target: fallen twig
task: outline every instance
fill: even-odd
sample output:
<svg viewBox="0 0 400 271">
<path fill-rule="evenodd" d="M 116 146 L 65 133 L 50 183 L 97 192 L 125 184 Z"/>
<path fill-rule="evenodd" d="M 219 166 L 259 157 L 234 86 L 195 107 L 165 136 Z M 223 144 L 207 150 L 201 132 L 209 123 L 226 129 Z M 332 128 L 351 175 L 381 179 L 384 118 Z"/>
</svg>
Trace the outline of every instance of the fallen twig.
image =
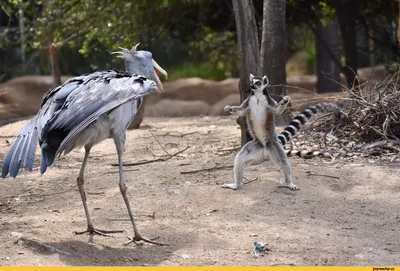
<svg viewBox="0 0 400 271">
<path fill-rule="evenodd" d="M 130 218 L 108 218 L 110 219 L 106 219 L 109 221 L 130 221 Z M 135 216 L 149 217 L 155 219 L 155 212 L 151 213 L 153 214 L 135 214 Z"/>
<path fill-rule="evenodd" d="M 241 149 L 241 147 L 239 146 L 237 147 L 235 147 L 223 149 L 219 149 L 216 151 L 236 151 Z"/>
<path fill-rule="evenodd" d="M 190 148 L 190 146 L 187 146 L 186 148 L 175 153 L 170 155 L 169 157 L 165 158 L 160 158 L 152 160 L 141 161 L 132 163 L 124 163 L 123 166 L 134 166 L 146 164 L 157 162 L 161 162 L 166 161 L 174 157 Z M 113 166 L 120 166 L 118 165 L 120 164 L 114 163 L 110 165 Z"/>
<path fill-rule="evenodd" d="M 248 184 L 258 180 L 260 179 L 257 177 L 253 179 L 250 180 L 245 177 L 243 178 L 248 181 L 244 183 L 247 184 Z"/>
<path fill-rule="evenodd" d="M 225 169 L 233 168 L 233 165 L 229 165 L 227 166 L 218 166 L 210 168 L 206 168 L 194 170 L 188 171 L 181 171 L 180 174 L 190 174 L 206 171 L 210 172 L 209 171 Z"/>
<path fill-rule="evenodd" d="M 167 135 L 175 137 L 183 137 L 189 135 L 195 134 L 196 133 L 200 133 L 197 131 L 193 131 L 195 132 L 191 132 L 178 135 L 174 135 L 169 133 L 165 134 Z"/>
<path fill-rule="evenodd" d="M 331 178 L 340 179 L 339 177 L 335 176 L 328 175 L 324 174 L 310 173 L 308 173 L 307 176 L 318 176 L 327 177 Z"/>
<path fill-rule="evenodd" d="M 119 173 L 119 169 L 118 171 L 108 171 L 103 173 L 102 175 L 113 174 Z M 137 171 L 139 171 L 139 169 L 135 168 L 137 169 L 124 169 L 124 172 Z"/>
<path fill-rule="evenodd" d="M 177 137 L 181 137 L 181 138 L 186 136 L 189 135 L 197 133 L 200 133 L 197 131 L 193 131 L 195 132 L 191 132 L 182 134 L 183 133 L 177 134 L 173 134 L 170 132 L 168 132 L 163 134 L 159 134 L 156 136 L 168 136 Z M 138 138 L 147 138 L 154 137 L 154 135 L 150 136 L 140 137 Z M 178 131 L 177 133 L 179 133 Z"/>
<path fill-rule="evenodd" d="M 162 149 L 167 155 L 171 156 L 172 155 L 165 150 L 165 149 L 154 135 L 150 129 L 149 131 L 154 138 Z"/>
</svg>

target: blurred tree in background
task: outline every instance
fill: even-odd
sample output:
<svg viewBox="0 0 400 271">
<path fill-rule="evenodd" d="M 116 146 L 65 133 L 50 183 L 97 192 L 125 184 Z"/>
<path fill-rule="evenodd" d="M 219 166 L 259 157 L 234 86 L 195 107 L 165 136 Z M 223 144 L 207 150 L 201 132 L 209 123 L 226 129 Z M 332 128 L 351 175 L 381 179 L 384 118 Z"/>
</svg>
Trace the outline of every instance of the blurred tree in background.
<svg viewBox="0 0 400 271">
<path fill-rule="evenodd" d="M 114 67 L 122 68 L 122 63 L 109 54 L 120 46 L 129 48 L 134 44 L 140 41 L 141 47 L 152 51 L 156 60 L 169 71 L 171 78 L 194 76 L 219 80 L 227 77 L 239 75 L 238 51 L 235 19 L 231 0 L 134 0 L 130 1 L 112 0 L 0 0 L 0 82 L 12 77 L 24 74 L 47 74 L 51 72 L 48 48 L 52 41 L 58 43 L 61 73 L 74 75 Z M 340 71 L 347 75 L 348 83 L 352 83 L 351 71 L 360 67 L 395 61 L 400 57 L 397 35 L 397 1 L 353 0 L 286 0 L 286 33 L 285 60 L 295 57 L 299 62 L 305 63 L 303 73 L 318 73 L 315 69 L 325 65 L 316 65 L 318 56 L 335 63 Z M 321 42 L 325 37 L 329 39 L 332 35 L 322 33 L 323 27 L 336 22 L 340 36 L 338 42 Z M 253 0 L 257 28 L 261 29 L 263 14 L 263 0 Z M 259 42 L 261 43 L 261 31 L 259 31 Z"/>
</svg>

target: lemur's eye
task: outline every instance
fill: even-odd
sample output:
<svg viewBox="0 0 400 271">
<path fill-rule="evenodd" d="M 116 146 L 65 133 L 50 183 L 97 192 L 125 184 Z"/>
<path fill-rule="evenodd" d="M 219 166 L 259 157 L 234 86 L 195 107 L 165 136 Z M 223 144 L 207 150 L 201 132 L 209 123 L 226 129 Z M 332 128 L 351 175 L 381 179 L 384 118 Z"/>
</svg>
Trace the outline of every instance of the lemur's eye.
<svg viewBox="0 0 400 271">
<path fill-rule="evenodd" d="M 254 84 L 259 87 L 260 85 L 261 87 L 261 82 L 259 81 L 258 81 Z"/>
</svg>

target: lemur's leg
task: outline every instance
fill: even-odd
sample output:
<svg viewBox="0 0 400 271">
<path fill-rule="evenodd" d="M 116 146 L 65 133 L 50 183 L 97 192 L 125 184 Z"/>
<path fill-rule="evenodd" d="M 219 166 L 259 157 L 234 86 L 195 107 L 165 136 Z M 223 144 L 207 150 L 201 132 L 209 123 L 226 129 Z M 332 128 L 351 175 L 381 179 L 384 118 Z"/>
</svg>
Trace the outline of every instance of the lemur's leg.
<svg viewBox="0 0 400 271">
<path fill-rule="evenodd" d="M 280 102 L 279 102 L 275 108 L 274 113 L 274 114 L 279 115 L 283 113 L 283 112 L 286 108 L 290 101 L 290 100 L 289 96 L 284 96 Z"/>
<path fill-rule="evenodd" d="M 264 149 L 262 145 L 257 141 L 253 140 L 244 145 L 241 150 L 237 155 L 235 159 L 234 166 L 234 175 L 235 183 L 223 184 L 222 187 L 225 188 L 230 188 L 236 190 L 243 186 L 243 179 L 245 166 L 251 163 L 256 163 L 261 161 L 264 157 Z"/>
<path fill-rule="evenodd" d="M 271 160 L 272 161 L 281 168 L 284 174 L 285 180 L 285 182 L 280 184 L 279 187 L 284 187 L 296 191 L 301 189 L 298 186 L 293 183 L 292 178 L 292 171 L 290 163 L 284 150 L 282 145 L 277 141 L 270 141 L 266 147 L 266 151 L 268 156 Z"/>
</svg>

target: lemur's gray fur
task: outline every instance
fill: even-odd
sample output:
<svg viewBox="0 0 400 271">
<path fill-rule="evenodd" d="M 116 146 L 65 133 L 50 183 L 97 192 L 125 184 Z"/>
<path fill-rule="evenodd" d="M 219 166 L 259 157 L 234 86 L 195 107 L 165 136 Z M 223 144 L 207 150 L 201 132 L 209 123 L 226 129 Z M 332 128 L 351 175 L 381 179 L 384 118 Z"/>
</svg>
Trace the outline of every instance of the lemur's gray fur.
<svg viewBox="0 0 400 271">
<path fill-rule="evenodd" d="M 281 144 L 275 131 L 275 115 L 279 115 L 283 112 L 290 101 L 290 97 L 286 96 L 278 103 L 271 98 L 267 90 L 268 80 L 266 76 L 262 77 L 254 76 L 250 73 L 251 91 L 251 95 L 239 106 L 231 106 L 227 105 L 224 109 L 225 111 L 246 117 L 249 132 L 254 139 L 243 146 L 241 150 L 236 156 L 234 166 L 234 173 L 235 183 L 225 184 L 222 186 L 226 188 L 236 189 L 240 188 L 243 184 L 244 169 L 246 165 L 260 162 L 265 159 L 269 158 L 274 162 L 279 165 L 284 173 L 285 181 L 279 186 L 295 190 L 301 189 L 293 183 L 291 166 L 288 160 L 282 144 Z"/>
<path fill-rule="evenodd" d="M 227 105 L 224 109 L 226 112 L 235 113 L 240 116 L 245 116 L 249 130 L 253 140 L 245 145 L 241 150 L 236 157 L 234 167 L 235 183 L 229 184 L 224 184 L 223 187 L 237 189 L 243 185 L 243 180 L 244 168 L 246 164 L 257 163 L 267 158 L 269 158 L 281 167 L 285 175 L 285 182 L 279 186 L 284 187 L 294 190 L 299 190 L 299 187 L 292 182 L 292 176 L 290 164 L 287 159 L 287 156 L 296 155 L 303 158 L 310 158 L 318 156 L 323 157 L 333 157 L 329 153 L 321 151 L 312 151 L 284 150 L 283 147 L 291 138 L 295 136 L 303 125 L 315 114 L 319 112 L 333 111 L 336 114 L 340 114 L 338 107 L 332 103 L 327 103 L 323 102 L 319 104 L 311 105 L 293 119 L 280 135 L 277 136 L 275 130 L 275 115 L 281 114 L 285 109 L 290 100 L 287 95 L 278 103 L 271 98 L 267 90 L 268 80 L 266 76 L 261 77 L 250 75 L 252 94 L 239 106 L 231 106 Z"/>
</svg>

